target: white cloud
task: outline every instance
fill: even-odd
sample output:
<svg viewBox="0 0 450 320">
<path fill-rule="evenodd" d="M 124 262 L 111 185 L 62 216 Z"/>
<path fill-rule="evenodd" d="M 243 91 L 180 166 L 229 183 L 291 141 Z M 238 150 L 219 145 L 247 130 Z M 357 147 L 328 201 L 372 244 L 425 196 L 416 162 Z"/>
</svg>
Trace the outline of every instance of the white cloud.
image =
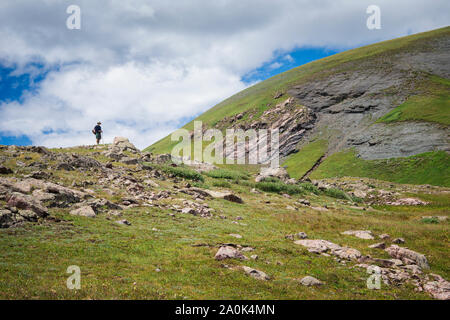
<svg viewBox="0 0 450 320">
<path fill-rule="evenodd" d="M 116 135 L 128 136 L 142 148 L 171 131 L 187 119 L 206 110 L 221 100 L 245 87 L 239 78 L 264 64 L 271 61 L 275 53 L 285 53 L 285 61 L 291 62 L 288 52 L 298 46 L 320 46 L 332 48 L 345 48 L 445 26 L 448 22 L 449 2 L 445 0 L 426 1 L 422 0 L 380 0 L 376 3 L 381 9 L 382 30 L 367 30 L 365 10 L 373 1 L 359 0 L 348 1 L 322 0 L 297 1 L 291 0 L 220 0 L 216 1 L 198 0 L 171 1 L 161 0 L 148 1 L 142 0 L 115 1 L 109 0 L 75 0 L 70 3 L 80 5 L 82 13 L 82 30 L 68 30 L 65 26 L 67 1 L 47 0 L 36 1 L 19 0 L 0 2 L 0 63 L 17 67 L 16 72 L 37 72 L 27 64 L 37 62 L 44 64 L 46 68 L 59 67 L 50 72 L 33 95 L 27 95 L 21 104 L 13 103 L 0 105 L 0 131 L 18 135 L 27 134 L 35 144 L 59 146 L 93 142 L 89 132 L 93 124 L 99 119 L 103 121 L 107 141 Z"/>
</svg>

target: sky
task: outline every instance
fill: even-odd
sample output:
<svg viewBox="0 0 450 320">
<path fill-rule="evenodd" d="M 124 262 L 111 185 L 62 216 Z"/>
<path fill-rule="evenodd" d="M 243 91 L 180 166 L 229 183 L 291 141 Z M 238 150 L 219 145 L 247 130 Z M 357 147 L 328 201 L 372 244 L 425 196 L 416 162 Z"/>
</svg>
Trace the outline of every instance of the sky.
<svg viewBox="0 0 450 320">
<path fill-rule="evenodd" d="M 93 144 L 94 140 L 91 130 L 97 121 L 103 121 L 104 143 L 112 142 L 114 136 L 126 136 L 139 148 L 144 148 L 163 137 L 226 98 L 258 82 L 302 64 L 346 50 L 380 41 L 447 26 L 450 19 L 450 2 L 446 0 L 175 0 L 95 0 L 2 0 L 0 4 L 0 144 L 39 145 L 58 147 Z M 380 7 L 381 29 L 368 30 L 366 21 L 370 15 L 365 11 L 370 4 Z M 66 11 L 70 5 L 78 5 L 81 11 L 80 29 L 68 29 L 66 23 L 70 15 Z"/>
</svg>

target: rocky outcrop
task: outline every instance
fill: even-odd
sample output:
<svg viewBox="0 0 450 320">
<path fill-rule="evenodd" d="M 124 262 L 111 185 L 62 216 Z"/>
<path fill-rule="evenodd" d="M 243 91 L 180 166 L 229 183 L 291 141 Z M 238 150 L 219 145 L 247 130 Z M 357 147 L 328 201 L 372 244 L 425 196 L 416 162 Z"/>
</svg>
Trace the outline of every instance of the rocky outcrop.
<svg viewBox="0 0 450 320">
<path fill-rule="evenodd" d="M 426 256 L 409 249 L 400 247 L 396 245 L 391 245 L 391 246 L 386 249 L 385 249 L 389 254 L 390 256 L 394 258 L 399 259 L 405 264 L 417 264 L 420 268 L 425 269 L 429 269 L 429 265 Z"/>
<path fill-rule="evenodd" d="M 338 257 L 339 258 L 349 260 L 356 260 L 362 257 L 361 253 L 357 250 L 352 248 L 346 247 L 342 247 L 334 243 L 324 240 L 311 240 L 305 239 L 307 240 L 300 240 L 294 241 L 294 243 L 306 247 L 309 252 L 321 254 L 325 253 L 327 254 L 329 253 Z"/>
<path fill-rule="evenodd" d="M 91 206 L 83 206 L 79 208 L 71 211 L 70 212 L 71 215 L 81 216 L 88 217 L 94 217 L 96 216 L 95 212 Z"/>
</svg>

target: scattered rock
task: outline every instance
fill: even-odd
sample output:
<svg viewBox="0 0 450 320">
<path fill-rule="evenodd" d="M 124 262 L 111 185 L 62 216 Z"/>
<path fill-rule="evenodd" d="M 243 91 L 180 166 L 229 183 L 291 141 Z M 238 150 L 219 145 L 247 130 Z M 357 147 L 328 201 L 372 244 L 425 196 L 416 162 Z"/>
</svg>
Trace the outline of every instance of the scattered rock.
<svg viewBox="0 0 450 320">
<path fill-rule="evenodd" d="M 229 235 L 238 239 L 241 239 L 243 237 L 241 235 L 237 234 L 229 234 Z"/>
<path fill-rule="evenodd" d="M 22 194 L 20 193 L 14 192 L 8 196 L 7 201 L 9 207 L 16 207 L 20 209 L 31 210 L 36 213 L 39 217 L 44 217 L 48 215 L 48 209 L 42 205 L 42 203 L 31 196 Z"/>
<path fill-rule="evenodd" d="M 386 244 L 383 242 L 379 243 L 378 243 L 371 245 L 369 245 L 369 248 L 381 249 L 385 249 L 386 248 Z"/>
<path fill-rule="evenodd" d="M 423 290 L 431 295 L 436 299 L 441 300 L 450 300 L 450 283 L 440 276 L 439 275 L 431 274 L 435 279 L 434 281 L 430 281 L 426 282 L 423 286 Z"/>
<path fill-rule="evenodd" d="M 396 238 L 392 240 L 392 243 L 397 244 L 404 244 L 405 242 L 406 241 L 402 238 Z"/>
<path fill-rule="evenodd" d="M 248 258 L 246 257 L 240 252 L 235 248 L 231 246 L 221 246 L 217 252 L 214 259 L 218 260 L 231 259 L 235 259 L 248 260 Z"/>
<path fill-rule="evenodd" d="M 347 235 L 352 235 L 362 239 L 372 240 L 374 238 L 371 231 L 369 230 L 360 230 L 352 231 L 354 230 L 350 230 L 348 231 L 343 232 L 340 234 Z"/>
<path fill-rule="evenodd" d="M 390 201 L 386 202 L 386 204 L 395 206 L 408 205 L 426 205 L 430 203 L 419 199 L 413 198 L 402 198 L 395 201 Z"/>
<path fill-rule="evenodd" d="M 244 266 L 242 267 L 245 273 L 254 278 L 260 280 L 265 280 L 263 281 L 270 280 L 270 277 L 265 273 L 259 270 L 254 269 L 246 266 Z"/>
<path fill-rule="evenodd" d="M 380 233 L 379 238 L 383 240 L 387 240 L 391 238 L 390 237 L 388 234 L 381 234 Z"/>
<path fill-rule="evenodd" d="M 91 206 L 83 206 L 79 208 L 71 211 L 70 210 L 70 214 L 73 215 L 88 217 L 94 217 L 96 216 L 95 212 Z"/>
<path fill-rule="evenodd" d="M 271 177 L 277 178 L 283 181 L 289 179 L 289 175 L 285 169 L 281 167 L 274 168 L 270 167 L 261 167 L 260 171 L 258 175 L 255 180 L 257 182 L 263 181 L 265 179 Z"/>
<path fill-rule="evenodd" d="M 114 221 L 118 224 L 130 226 L 131 224 L 130 222 L 124 219 L 122 220 Z"/>
<path fill-rule="evenodd" d="M 424 255 L 409 249 L 400 247 L 396 245 L 391 245 L 391 246 L 386 249 L 385 249 L 389 254 L 390 256 L 394 258 L 399 259 L 406 265 L 411 264 L 417 264 L 420 268 L 425 269 L 429 269 L 428 261 Z"/>
<path fill-rule="evenodd" d="M 342 247 L 338 245 L 328 241 L 319 239 L 320 240 L 298 240 L 293 242 L 306 247 L 309 252 L 316 253 L 322 253 L 329 252 L 334 255 L 340 258 L 349 260 L 358 259 L 363 255 L 357 250 L 352 248 L 346 247 Z"/>
<path fill-rule="evenodd" d="M 300 284 L 304 285 L 305 286 L 320 286 L 324 284 L 319 280 L 311 276 L 306 276 L 299 280 Z"/>
</svg>

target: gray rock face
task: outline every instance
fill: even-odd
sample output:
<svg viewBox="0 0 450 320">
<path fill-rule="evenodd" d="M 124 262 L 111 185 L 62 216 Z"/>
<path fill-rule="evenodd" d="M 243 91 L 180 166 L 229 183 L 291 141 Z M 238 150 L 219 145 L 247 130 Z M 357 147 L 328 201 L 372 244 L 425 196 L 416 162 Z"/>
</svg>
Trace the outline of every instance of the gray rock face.
<svg viewBox="0 0 450 320">
<path fill-rule="evenodd" d="M 300 104 L 312 110 L 316 117 L 310 136 L 324 128 L 333 133 L 329 140 L 329 152 L 333 152 L 355 146 L 359 156 L 365 159 L 383 159 L 397 157 L 404 157 L 435 150 L 441 150 L 450 151 L 450 136 L 446 127 L 435 124 L 420 122 L 409 123 L 373 124 L 376 120 L 407 100 L 410 95 L 418 94 L 413 84 L 415 80 L 419 82 L 426 79 L 417 79 L 417 71 L 437 74 L 442 76 L 450 74 L 450 65 L 443 60 L 450 61 L 450 37 L 444 37 L 434 42 L 430 42 L 428 47 L 406 53 L 401 53 L 388 58 L 382 57 L 362 62 L 355 68 L 354 63 L 343 64 L 333 73 L 293 87 L 287 93 L 298 100 Z M 394 95 L 385 94 L 390 90 L 394 90 Z M 298 143 L 303 136 L 297 138 L 293 137 Z"/>
</svg>

